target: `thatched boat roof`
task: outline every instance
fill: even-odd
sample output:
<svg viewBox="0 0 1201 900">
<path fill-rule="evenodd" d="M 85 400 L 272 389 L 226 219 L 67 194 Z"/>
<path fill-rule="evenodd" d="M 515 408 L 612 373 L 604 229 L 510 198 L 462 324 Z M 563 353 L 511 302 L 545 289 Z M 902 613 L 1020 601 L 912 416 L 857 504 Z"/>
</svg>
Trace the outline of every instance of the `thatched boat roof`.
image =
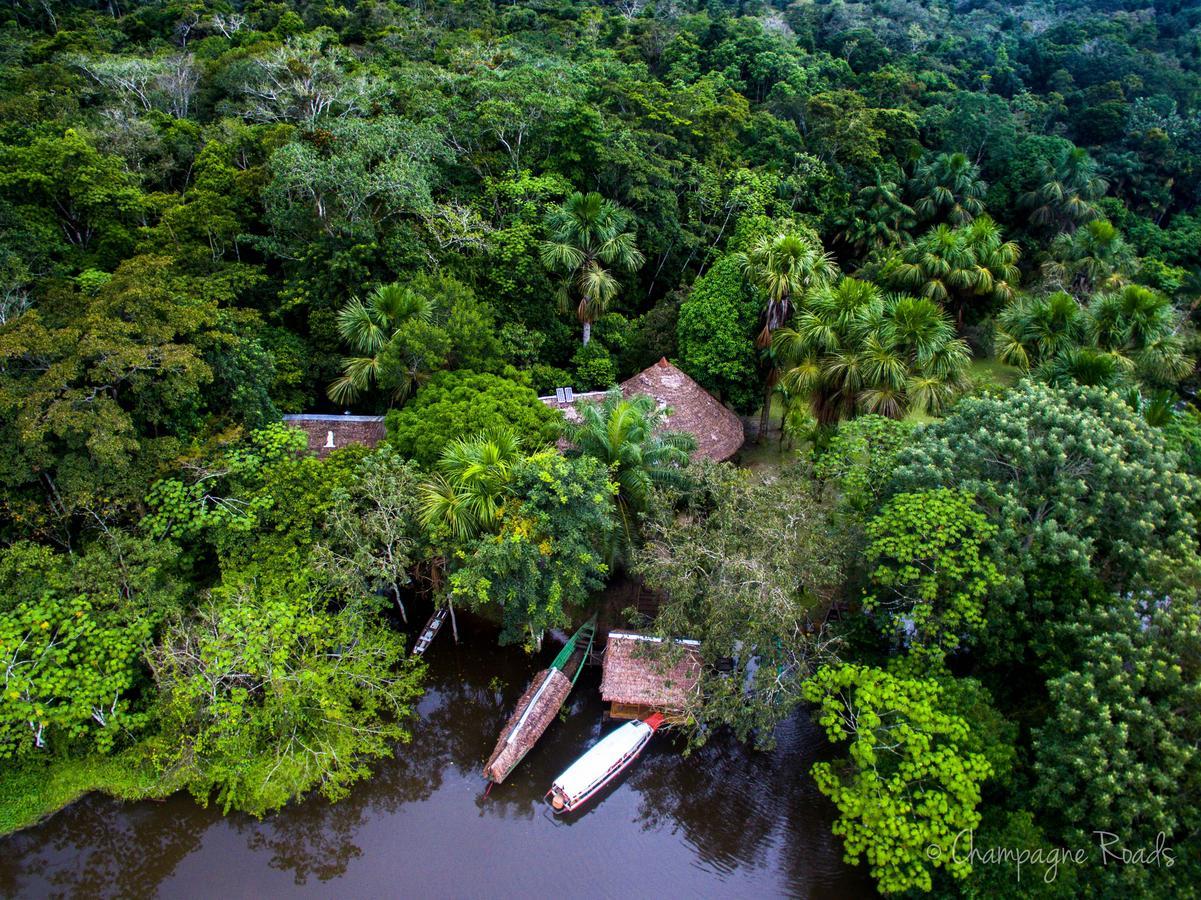
<svg viewBox="0 0 1201 900">
<path fill-rule="evenodd" d="M 650 707 L 662 711 L 681 711 L 687 706 L 688 698 L 698 689 L 701 673 L 699 642 L 688 640 L 673 641 L 678 657 L 667 654 L 668 649 L 660 639 L 638 633 L 613 631 L 609 635 L 604 657 L 601 689 L 602 699 L 606 702 Z"/>
<path fill-rule="evenodd" d="M 670 410 L 663 427 L 668 430 L 688 432 L 696 438 L 697 448 L 692 457 L 722 461 L 735 454 L 744 442 L 744 432 L 740 418 L 664 357 L 658 362 L 622 383 L 619 388 L 624 396 L 645 395 L 655 400 L 659 408 Z M 547 405 L 562 411 L 568 420 L 579 420 L 574 404 L 603 400 L 604 391 L 577 394 L 569 402 L 553 395 L 539 398 Z"/>
<path fill-rule="evenodd" d="M 560 708 L 572 689 L 573 683 L 561 670 L 552 668 L 542 671 L 536 676 L 523 694 L 500 736 L 496 746 L 484 769 L 484 776 L 497 783 L 501 783 L 512 769 L 535 744 L 558 713 Z M 549 682 L 535 701 L 535 696 L 544 681 Z M 523 717 L 532 700 L 535 704 L 522 723 Z M 520 722 L 521 728 L 515 735 L 514 730 Z"/>
</svg>

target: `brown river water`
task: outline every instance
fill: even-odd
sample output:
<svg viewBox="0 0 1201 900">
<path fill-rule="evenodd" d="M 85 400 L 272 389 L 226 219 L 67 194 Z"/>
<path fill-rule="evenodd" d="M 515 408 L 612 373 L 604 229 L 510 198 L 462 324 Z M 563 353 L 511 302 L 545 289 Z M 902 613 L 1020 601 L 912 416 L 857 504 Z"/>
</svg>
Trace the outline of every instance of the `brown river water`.
<svg viewBox="0 0 1201 900">
<path fill-rule="evenodd" d="M 559 642 L 550 640 L 535 659 L 516 648 L 497 650 L 491 626 L 460 615 L 460 645 L 454 645 L 447 627 L 428 650 L 429 676 L 410 744 L 403 745 L 346 799 L 333 805 L 316 797 L 261 820 L 202 808 L 184 794 L 159 802 L 126 803 L 90 795 L 34 829 L 0 840 L 0 895 L 24 897 L 270 897 L 288 894 L 346 898 L 403 897 L 612 897 L 621 898 L 787 896 L 847 898 L 873 895 L 868 876 L 841 861 L 841 842 L 829 833 L 834 809 L 817 791 L 807 771 L 831 751 L 803 712 L 780 727 L 774 752 L 753 752 L 722 733 L 689 757 L 681 756 L 679 739 L 661 732 L 629 771 L 576 816 L 556 819 L 541 799 L 554 777 L 614 724 L 602 722 L 598 668 L 587 669 L 569 700 L 567 718 L 556 722 L 509 779 L 485 797 L 481 769 L 512 708 L 531 676 L 553 658 Z"/>
</svg>

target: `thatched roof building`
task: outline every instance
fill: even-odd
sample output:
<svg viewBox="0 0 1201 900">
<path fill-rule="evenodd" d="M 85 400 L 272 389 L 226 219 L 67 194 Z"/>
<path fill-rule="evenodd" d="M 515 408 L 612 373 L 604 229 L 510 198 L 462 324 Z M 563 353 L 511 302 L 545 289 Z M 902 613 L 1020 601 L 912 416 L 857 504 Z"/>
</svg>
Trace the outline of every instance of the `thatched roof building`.
<svg viewBox="0 0 1201 900">
<path fill-rule="evenodd" d="M 604 657 L 601 689 L 602 699 L 611 704 L 610 713 L 614 718 L 638 718 L 653 712 L 678 713 L 686 709 L 690 698 L 699 688 L 701 669 L 699 642 L 690 640 L 674 640 L 676 656 L 668 655 L 661 639 L 633 632 L 613 631 L 609 635 Z"/>
<path fill-rule="evenodd" d="M 741 419 L 687 375 L 664 359 L 623 382 L 620 386 L 623 396 L 646 395 L 655 400 L 660 409 L 667 408 L 670 412 L 665 421 L 665 429 L 692 433 L 698 444 L 692 457 L 723 461 L 734 455 L 745 441 Z M 576 418 L 575 404 L 603 399 L 604 391 L 572 395 L 569 399 L 559 395 L 539 398 L 546 404 L 561 410 L 569 420 Z"/>
</svg>

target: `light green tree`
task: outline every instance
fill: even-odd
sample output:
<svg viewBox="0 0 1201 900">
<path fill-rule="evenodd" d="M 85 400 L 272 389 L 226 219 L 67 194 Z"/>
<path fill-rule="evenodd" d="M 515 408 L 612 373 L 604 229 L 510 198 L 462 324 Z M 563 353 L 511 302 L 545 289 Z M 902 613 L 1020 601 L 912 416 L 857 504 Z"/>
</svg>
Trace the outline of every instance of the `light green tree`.
<svg viewBox="0 0 1201 900">
<path fill-rule="evenodd" d="M 883 670 L 857 665 L 821 668 L 802 688 L 805 699 L 817 705 L 815 717 L 832 742 L 849 744 L 846 763 L 815 763 L 812 772 L 820 790 L 832 800 L 840 812 L 832 830 L 844 839 L 845 857 L 851 863 L 865 861 L 882 894 L 932 890 L 934 869 L 942 868 L 959 880 L 971 872 L 971 861 L 951 852 L 958 835 L 980 824 L 981 787 L 992 771 L 984 755 L 963 750 L 971 735 L 966 721 L 943 710 L 942 690 L 935 680 L 898 677 Z"/>
</svg>

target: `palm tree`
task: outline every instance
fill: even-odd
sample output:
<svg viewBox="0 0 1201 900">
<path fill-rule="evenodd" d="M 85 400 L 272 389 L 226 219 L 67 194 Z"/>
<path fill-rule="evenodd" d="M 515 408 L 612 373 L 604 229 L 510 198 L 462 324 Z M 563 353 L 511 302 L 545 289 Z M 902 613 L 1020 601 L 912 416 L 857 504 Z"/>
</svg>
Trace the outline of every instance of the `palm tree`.
<svg viewBox="0 0 1201 900">
<path fill-rule="evenodd" d="M 944 219 L 957 226 L 969 224 L 984 211 L 982 199 L 988 187 L 980 178 L 980 169 L 964 153 L 942 153 L 919 164 L 911 182 L 911 190 L 918 199 L 914 206 L 917 213 L 925 220 Z"/>
<path fill-rule="evenodd" d="M 1042 165 L 1041 186 L 1023 196 L 1024 203 L 1032 209 L 1031 221 L 1059 232 L 1072 232 L 1083 223 L 1099 216 L 1095 204 L 1106 192 L 1108 184 L 1098 173 L 1096 164 L 1083 148 L 1070 148 L 1054 161 L 1047 161 Z"/>
<path fill-rule="evenodd" d="M 1121 367 L 1142 383 L 1168 387 L 1188 376 L 1194 368 L 1194 360 L 1188 355 L 1183 334 L 1184 318 L 1165 295 L 1140 285 L 1129 285 L 1118 291 L 1097 295 L 1088 306 L 1088 336 L 1092 344 L 1100 350 L 1112 355 Z"/>
<path fill-rule="evenodd" d="M 1049 295 L 1021 297 L 1005 307 L 997 317 L 997 327 L 994 337 L 994 353 L 1000 361 L 1027 371 L 1071 348 L 1078 346 L 1085 336 L 1087 315 L 1075 298 L 1061 291 Z"/>
<path fill-rule="evenodd" d="M 913 410 L 936 414 L 942 411 L 960 388 L 966 385 L 965 373 L 971 357 L 966 344 L 955 336 L 954 328 L 942 309 L 929 299 L 902 295 L 884 296 L 874 284 L 846 276 L 834 284 L 821 285 L 808 293 L 791 327 L 778 330 L 774 341 L 783 369 L 781 382 L 787 391 L 808 397 L 816 420 L 826 426 L 864 411 L 899 418 Z"/>
<path fill-rule="evenodd" d="M 560 294 L 560 304 L 566 310 L 574 304 L 576 314 L 583 327 L 583 345 L 589 344 L 592 323 L 605 312 L 618 291 L 618 281 L 610 270 L 614 268 L 627 272 L 634 272 L 644 263 L 644 256 L 635 245 L 635 233 L 630 229 L 631 215 L 616 204 L 594 192 L 584 194 L 576 191 L 559 207 L 548 213 L 545 223 L 549 238 L 540 244 L 540 257 L 544 267 L 567 275 Z"/>
<path fill-rule="evenodd" d="M 653 486 L 683 484 L 682 468 L 687 465 L 696 445 L 695 439 L 687 433 L 667 431 L 662 428 L 669 411 L 659 408 L 653 398 L 643 395 L 624 397 L 617 389 L 608 392 L 602 402 L 579 405 L 579 421 L 564 423 L 563 434 L 570 455 L 593 457 L 608 466 L 617 488 L 615 503 L 625 547 L 632 546 L 637 526 L 637 517 L 648 508 Z"/>
<path fill-rule="evenodd" d="M 437 465 L 438 472 L 421 486 L 421 519 L 434 546 L 442 548 L 429 562 L 435 591 L 445 575 L 449 547 L 498 530 L 505 502 L 508 497 L 513 469 L 522 456 L 520 441 L 515 432 L 506 428 L 498 428 L 466 438 L 459 438 L 445 448 Z M 448 593 L 446 599 L 456 642 L 458 637 L 453 605 Z"/>
<path fill-rule="evenodd" d="M 337 327 L 341 336 L 360 356 L 343 358 L 343 374 L 330 385 L 327 395 L 338 404 L 349 404 L 379 381 L 382 373 L 382 357 L 385 350 L 403 326 L 413 320 L 430 321 L 433 313 L 432 303 L 397 282 L 375 288 L 366 303 L 354 296 L 337 314 Z M 393 400 L 402 403 L 426 374 L 417 360 L 397 374 Z"/>
<path fill-rule="evenodd" d="M 1109 290 L 1120 287 L 1133 270 L 1135 262 L 1134 252 L 1126 243 L 1118 229 L 1105 218 L 1095 218 L 1073 233 L 1060 233 L 1049 244 L 1049 259 L 1042 264 L 1043 277 L 1050 282 L 1057 282 L 1078 296 L 1089 294 L 1098 289 Z"/>
<path fill-rule="evenodd" d="M 757 440 L 761 440 L 767 429 L 778 368 L 771 359 L 772 335 L 791 317 L 793 297 L 830 278 L 837 272 L 831 255 L 825 252 L 815 235 L 789 227 L 775 233 L 761 236 L 738 259 L 745 277 L 765 292 L 767 300 L 762 317 L 762 326 L 756 342 L 759 348 L 767 351 L 769 363 Z"/>
<path fill-rule="evenodd" d="M 962 330 L 967 303 L 979 297 L 995 301 L 1008 301 L 1015 295 L 1020 273 L 1017 262 L 1021 252 L 1016 243 L 1004 240 L 996 223 L 988 216 L 981 216 L 968 225 L 957 228 L 939 225 L 886 259 L 880 271 L 881 279 L 894 288 L 928 298 L 944 306 L 955 307 L 957 325 Z"/>
<path fill-rule="evenodd" d="M 884 180 L 882 173 L 877 172 L 873 183 L 866 186 L 858 191 L 854 205 L 836 217 L 835 222 L 840 228 L 840 238 L 860 253 L 882 250 L 887 247 L 903 243 L 909 239 L 915 216 L 914 210 L 902 201 L 898 187 L 894 182 Z"/>
<path fill-rule="evenodd" d="M 520 440 L 512 429 L 500 428 L 455 440 L 444 449 L 437 465 L 437 473 L 422 486 L 422 521 L 431 534 L 446 533 L 455 541 L 463 541 L 494 530 L 498 525 L 514 466 L 521 458 Z"/>
<path fill-rule="evenodd" d="M 1194 366 L 1183 337 L 1184 317 L 1166 296 L 1143 286 L 1130 285 L 1119 291 L 1099 294 L 1084 308 L 1065 291 L 1041 297 L 1025 297 L 1011 304 L 999 315 L 995 347 L 998 359 L 1035 372 L 1037 377 L 1057 383 L 1073 380 L 1083 384 L 1101 384 L 1113 387 L 1133 381 L 1142 386 L 1161 388 L 1173 385 L 1191 373 Z"/>
</svg>

